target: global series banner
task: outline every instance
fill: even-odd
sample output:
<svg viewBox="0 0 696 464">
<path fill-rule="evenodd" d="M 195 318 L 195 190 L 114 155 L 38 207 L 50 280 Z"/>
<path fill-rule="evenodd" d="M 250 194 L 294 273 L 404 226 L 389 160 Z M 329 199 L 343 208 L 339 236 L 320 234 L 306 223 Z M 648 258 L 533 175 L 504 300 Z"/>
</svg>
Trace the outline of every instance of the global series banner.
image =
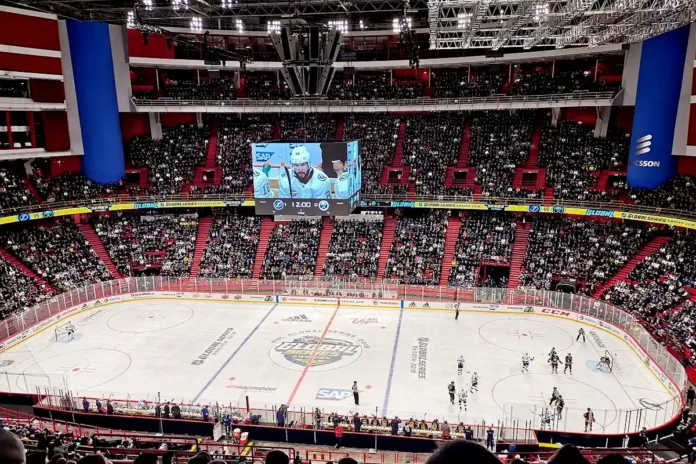
<svg viewBox="0 0 696 464">
<path fill-rule="evenodd" d="M 522 213 L 571 215 L 591 217 L 603 217 L 660 224 L 691 229 L 696 229 L 696 220 L 692 220 L 673 217 L 613 210 L 581 208 L 560 206 L 490 204 L 467 202 L 391 201 L 369 201 L 363 200 L 359 202 L 359 207 L 439 209 L 493 211 L 517 212 Z M 94 205 L 42 211 L 9 216 L 0 217 L 0 225 L 77 214 L 87 214 L 99 212 L 144 209 L 223 207 L 254 207 L 256 202 L 252 200 L 192 200 L 188 201 L 125 203 L 117 203 L 109 205 Z"/>
</svg>

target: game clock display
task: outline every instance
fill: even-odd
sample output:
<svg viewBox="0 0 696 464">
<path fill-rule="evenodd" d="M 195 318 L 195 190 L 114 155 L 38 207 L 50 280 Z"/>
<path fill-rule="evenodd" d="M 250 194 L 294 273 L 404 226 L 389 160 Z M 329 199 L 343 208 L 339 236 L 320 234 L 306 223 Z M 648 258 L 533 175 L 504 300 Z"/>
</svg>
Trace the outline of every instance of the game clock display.
<svg viewBox="0 0 696 464">
<path fill-rule="evenodd" d="M 292 142 L 281 142 L 252 144 L 253 182 L 256 213 L 260 215 L 278 214 L 299 215 L 349 215 L 358 204 L 361 184 L 361 167 L 357 141 L 345 142 L 306 143 Z"/>
</svg>

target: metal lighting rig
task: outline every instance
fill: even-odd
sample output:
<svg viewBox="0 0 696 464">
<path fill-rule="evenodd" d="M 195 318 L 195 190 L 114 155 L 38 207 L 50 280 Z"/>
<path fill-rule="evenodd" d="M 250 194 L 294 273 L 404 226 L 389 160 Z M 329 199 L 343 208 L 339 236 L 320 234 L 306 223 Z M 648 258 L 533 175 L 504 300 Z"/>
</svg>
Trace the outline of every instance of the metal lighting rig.
<svg viewBox="0 0 696 464">
<path fill-rule="evenodd" d="M 311 99 L 318 98 L 325 98 L 328 90 L 333 79 L 335 70 L 332 66 L 339 53 L 342 34 L 340 30 L 315 23 L 309 23 L 300 17 L 282 18 L 277 28 L 269 32 L 271 40 L 282 62 L 281 71 L 294 97 Z"/>
</svg>

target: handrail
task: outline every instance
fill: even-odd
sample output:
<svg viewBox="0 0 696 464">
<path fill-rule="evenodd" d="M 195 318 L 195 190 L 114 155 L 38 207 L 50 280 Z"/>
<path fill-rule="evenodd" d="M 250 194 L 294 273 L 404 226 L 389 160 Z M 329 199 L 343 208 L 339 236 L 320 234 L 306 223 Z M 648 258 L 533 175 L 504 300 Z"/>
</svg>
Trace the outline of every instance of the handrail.
<svg viewBox="0 0 696 464">
<path fill-rule="evenodd" d="M 497 207 L 512 205 L 538 206 L 540 210 L 528 212 L 554 212 L 553 207 L 559 207 L 556 214 L 582 214 L 572 212 L 572 208 L 585 208 L 596 212 L 613 211 L 628 214 L 622 219 L 633 219 L 629 214 L 651 215 L 691 220 L 696 220 L 696 211 L 638 205 L 620 201 L 609 201 L 605 202 L 551 199 L 512 198 L 502 197 L 486 197 L 476 202 L 473 196 L 445 195 L 378 194 L 361 194 L 361 207 L 437 207 L 451 209 L 501 209 Z M 4 223 L 51 217 L 59 210 L 74 208 L 94 208 L 104 211 L 115 205 L 121 205 L 120 210 L 158 208 L 158 203 L 169 202 L 182 202 L 181 207 L 254 206 L 252 193 L 245 192 L 236 194 L 199 193 L 149 196 L 134 196 L 122 195 L 69 201 L 49 202 L 15 208 L 0 208 L 0 224 Z M 21 218 L 14 221 L 1 221 L 5 217 L 28 214 L 43 213 L 36 217 Z M 127 208 L 128 204 L 135 204 L 135 207 Z M 209 204 L 217 201 L 221 204 Z M 76 211 L 70 214 L 82 212 Z M 92 211 L 81 211 L 87 213 Z"/>
<path fill-rule="evenodd" d="M 383 99 L 371 100 L 301 100 L 297 99 L 287 100 L 211 100 L 139 99 L 132 96 L 132 101 L 135 106 L 155 108 L 166 107 L 184 107 L 199 106 L 203 107 L 262 108 L 284 108 L 291 107 L 314 108 L 343 107 L 381 107 L 386 106 L 393 107 L 420 106 L 425 108 L 446 105 L 450 106 L 463 105 L 514 103 L 530 103 L 580 101 L 613 100 L 617 92 L 577 92 L 575 93 L 539 95 L 495 95 L 484 97 L 439 98 L 394 99 L 390 100 Z"/>
</svg>

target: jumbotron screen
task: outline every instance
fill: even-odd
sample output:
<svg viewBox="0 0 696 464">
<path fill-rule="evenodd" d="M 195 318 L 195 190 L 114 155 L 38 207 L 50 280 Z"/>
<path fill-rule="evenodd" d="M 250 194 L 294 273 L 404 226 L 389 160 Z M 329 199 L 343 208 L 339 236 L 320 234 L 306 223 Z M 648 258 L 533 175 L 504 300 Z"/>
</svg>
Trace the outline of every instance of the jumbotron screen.
<svg viewBox="0 0 696 464">
<path fill-rule="evenodd" d="M 349 215 L 359 202 L 359 194 L 361 186 L 361 167 L 357 141 L 343 142 L 309 143 L 289 142 L 260 143 L 252 144 L 253 179 L 256 214 L 261 215 L 277 214 L 300 215 L 329 215 L 334 216 Z"/>
</svg>

